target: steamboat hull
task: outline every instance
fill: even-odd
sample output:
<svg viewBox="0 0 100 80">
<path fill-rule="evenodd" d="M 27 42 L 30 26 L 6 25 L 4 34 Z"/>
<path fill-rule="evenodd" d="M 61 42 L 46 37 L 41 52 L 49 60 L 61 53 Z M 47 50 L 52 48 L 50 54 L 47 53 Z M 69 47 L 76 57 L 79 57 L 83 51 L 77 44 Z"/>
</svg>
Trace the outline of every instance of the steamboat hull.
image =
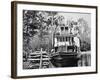
<svg viewBox="0 0 100 80">
<path fill-rule="evenodd" d="M 77 58 L 78 54 L 74 52 L 59 52 L 59 54 L 54 56 L 52 56 L 51 61 L 51 62 L 54 66 L 55 67 L 73 67 L 77 66 L 77 64 L 79 59 L 78 56 Z"/>
</svg>

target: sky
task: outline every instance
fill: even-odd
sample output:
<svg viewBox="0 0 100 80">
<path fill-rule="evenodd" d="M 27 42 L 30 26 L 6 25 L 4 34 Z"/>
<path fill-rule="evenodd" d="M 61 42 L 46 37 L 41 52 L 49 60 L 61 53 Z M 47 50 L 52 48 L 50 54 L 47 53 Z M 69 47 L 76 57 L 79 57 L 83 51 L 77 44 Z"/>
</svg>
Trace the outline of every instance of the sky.
<svg viewBox="0 0 100 80">
<path fill-rule="evenodd" d="M 89 27 L 91 26 L 91 14 L 87 13 L 78 13 L 72 12 L 74 13 L 70 12 L 61 12 L 57 14 L 62 15 L 64 16 L 66 20 L 73 20 L 77 21 L 77 19 L 82 18 L 87 22 Z"/>
</svg>

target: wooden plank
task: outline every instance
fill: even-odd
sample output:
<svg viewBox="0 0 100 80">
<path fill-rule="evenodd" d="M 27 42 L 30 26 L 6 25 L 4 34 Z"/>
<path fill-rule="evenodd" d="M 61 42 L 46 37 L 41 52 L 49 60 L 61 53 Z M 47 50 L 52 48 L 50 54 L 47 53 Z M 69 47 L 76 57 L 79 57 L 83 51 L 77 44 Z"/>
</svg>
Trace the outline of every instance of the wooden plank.
<svg viewBox="0 0 100 80">
<path fill-rule="evenodd" d="M 42 47 L 41 50 L 41 52 L 40 55 L 41 53 L 40 62 L 39 68 L 42 68 Z"/>
<path fill-rule="evenodd" d="M 50 58 L 43 58 L 42 60 L 50 60 Z M 41 59 L 27 59 L 30 60 L 39 60 Z"/>
</svg>

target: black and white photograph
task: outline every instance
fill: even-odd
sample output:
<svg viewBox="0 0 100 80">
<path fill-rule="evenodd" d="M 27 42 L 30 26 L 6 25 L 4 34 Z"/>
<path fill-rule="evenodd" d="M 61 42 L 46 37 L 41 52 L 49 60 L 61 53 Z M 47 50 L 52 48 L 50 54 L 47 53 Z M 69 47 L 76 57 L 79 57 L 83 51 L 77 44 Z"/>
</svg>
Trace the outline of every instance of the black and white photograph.
<svg viewBox="0 0 100 80">
<path fill-rule="evenodd" d="M 12 3 L 12 51 L 12 64 L 12 77 L 15 78 L 33 77 L 58 76 L 63 75 L 86 74 L 97 73 L 97 6 L 87 6 L 81 5 L 59 4 L 45 3 L 25 2 L 15 1 L 13 2 Z"/>
<path fill-rule="evenodd" d="M 91 66 L 91 14 L 87 13 L 63 12 L 45 11 L 24 10 L 23 10 L 23 69 L 41 69 L 50 68 L 69 67 L 87 66 Z"/>
</svg>

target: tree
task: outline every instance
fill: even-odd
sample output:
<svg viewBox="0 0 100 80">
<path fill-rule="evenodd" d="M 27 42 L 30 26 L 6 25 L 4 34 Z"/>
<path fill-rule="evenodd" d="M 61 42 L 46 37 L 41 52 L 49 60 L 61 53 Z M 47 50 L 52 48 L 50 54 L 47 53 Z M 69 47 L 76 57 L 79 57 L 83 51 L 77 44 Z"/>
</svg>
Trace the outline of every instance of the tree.
<svg viewBox="0 0 100 80">
<path fill-rule="evenodd" d="M 83 18 L 79 18 L 78 20 L 80 33 L 81 45 L 81 49 L 86 51 L 91 49 L 91 30 L 88 24 Z"/>
<path fill-rule="evenodd" d="M 24 17 L 23 15 L 23 38 L 25 39 L 22 39 L 26 42 L 22 45 L 27 45 L 28 48 L 31 44 L 30 40 L 32 40 L 33 44 L 35 44 L 35 47 L 32 49 L 35 50 L 33 49 L 38 46 L 37 45 L 44 47 L 43 46 L 41 46 L 46 44 L 41 44 L 43 40 L 45 40 L 47 39 L 44 39 L 44 35 L 48 35 L 49 37 L 49 39 L 51 39 L 50 36 L 52 34 L 49 34 L 50 30 L 51 29 L 55 29 L 54 26 L 54 25 L 58 25 L 57 22 L 57 21 L 56 17 L 54 17 L 57 13 L 58 12 L 43 11 L 38 11 L 28 10 L 24 10 L 23 13 Z M 50 45 L 51 41 L 50 43 L 51 40 L 49 40 L 48 42 Z M 40 43 L 41 45 L 39 45 Z"/>
</svg>

